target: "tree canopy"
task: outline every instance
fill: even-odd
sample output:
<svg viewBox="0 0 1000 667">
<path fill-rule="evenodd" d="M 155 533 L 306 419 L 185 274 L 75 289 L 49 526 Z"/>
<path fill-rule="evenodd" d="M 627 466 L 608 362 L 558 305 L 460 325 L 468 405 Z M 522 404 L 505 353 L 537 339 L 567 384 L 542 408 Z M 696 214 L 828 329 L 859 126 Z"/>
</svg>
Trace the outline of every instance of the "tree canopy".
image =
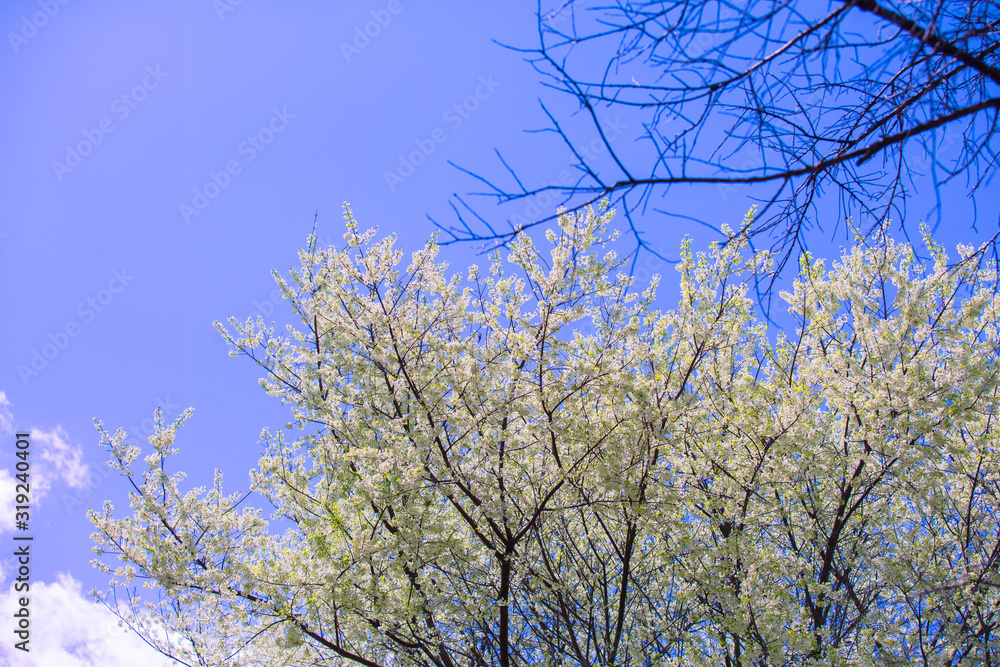
<svg viewBox="0 0 1000 667">
<path fill-rule="evenodd" d="M 218 325 L 236 356 L 248 355 L 266 371 L 262 386 L 293 409 L 291 431 L 262 434 L 264 449 L 250 485 L 276 508 L 272 518 L 223 491 L 220 472 L 212 489 L 183 490 L 183 475 L 169 466 L 180 421 L 159 425 L 145 454 L 121 432 L 100 431 L 115 466 L 132 482 L 131 509 L 120 517 L 110 504 L 92 515 L 100 567 L 114 578 L 106 602 L 159 649 L 188 665 L 741 665 L 996 664 L 1000 651 L 1000 468 L 997 428 L 1000 301 L 996 274 L 967 265 L 949 271 L 945 251 L 927 238 L 932 262 L 919 261 L 911 247 L 881 234 L 862 239 L 831 266 L 807 255 L 785 300 L 798 330 L 770 331 L 747 295 L 748 284 L 772 259 L 736 241 L 700 254 L 684 247 L 678 306 L 663 312 L 654 307 L 657 281 L 640 293 L 610 246 L 612 210 L 561 215 L 543 253 L 523 234 L 484 268 L 449 275 L 433 241 L 404 260 L 393 239 L 361 231 L 348 211 L 346 246 L 304 249 L 300 269 L 278 283 L 303 322 L 283 336 L 261 320 Z M 141 580 L 162 594 L 146 604 L 132 587 Z"/>
</svg>

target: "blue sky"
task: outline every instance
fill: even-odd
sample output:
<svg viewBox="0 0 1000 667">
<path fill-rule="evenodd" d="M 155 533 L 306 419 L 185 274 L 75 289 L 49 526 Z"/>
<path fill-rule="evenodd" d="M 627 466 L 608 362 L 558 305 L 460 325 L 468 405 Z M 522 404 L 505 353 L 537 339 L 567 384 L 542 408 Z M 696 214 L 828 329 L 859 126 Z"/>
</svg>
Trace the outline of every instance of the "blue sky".
<svg viewBox="0 0 1000 667">
<path fill-rule="evenodd" d="M 447 161 L 499 176 L 495 147 L 537 182 L 554 180 L 571 163 L 567 151 L 522 130 L 544 126 L 539 96 L 557 110 L 571 108 L 543 90 L 529 65 L 491 40 L 532 47 L 537 37 L 533 2 L 478 3 L 381 0 L 346 3 L 185 0 L 143 3 L 9 0 L 0 7 L 0 75 L 6 98 L 0 110 L 0 271 L 4 345 L 0 376 L 0 470 L 13 472 L 13 431 L 32 431 L 35 497 L 31 520 L 34 624 L 31 656 L 10 656 L 16 665 L 128 664 L 137 639 L 124 635 L 84 595 L 106 579 L 91 568 L 89 510 L 108 500 L 127 508 L 126 482 L 108 469 L 91 420 L 147 437 L 158 404 L 171 421 L 190 405 L 196 410 L 179 435 L 177 463 L 192 485 L 210 484 L 215 467 L 225 471 L 228 489 L 245 489 L 262 427 L 280 428 L 290 413 L 257 385 L 259 369 L 247 360 L 233 360 L 211 322 L 255 314 L 290 322 L 269 271 L 291 269 L 318 212 L 320 242 L 341 241 L 343 201 L 350 202 L 360 225 L 398 234 L 403 250 L 417 249 L 434 230 L 426 215 L 449 222 L 449 198 L 478 188 Z M 10 479 L 0 474 L 0 607 L 0 655 L 11 655 L 9 604 L 13 568 Z M 741 191 L 724 197 L 662 203 L 737 224 L 750 202 Z M 651 215 L 649 241 L 669 258 L 688 232 L 702 245 L 710 238 L 704 228 L 658 227 Z M 974 241 L 965 200 L 947 201 L 942 241 Z M 663 306 L 674 302 L 671 265 L 645 256 L 637 274 L 665 273 Z M 478 260 L 472 246 L 449 246 L 442 255 L 460 269 Z M 622 143 L 638 128 L 609 115 L 608 127 L 620 127 Z"/>
</svg>

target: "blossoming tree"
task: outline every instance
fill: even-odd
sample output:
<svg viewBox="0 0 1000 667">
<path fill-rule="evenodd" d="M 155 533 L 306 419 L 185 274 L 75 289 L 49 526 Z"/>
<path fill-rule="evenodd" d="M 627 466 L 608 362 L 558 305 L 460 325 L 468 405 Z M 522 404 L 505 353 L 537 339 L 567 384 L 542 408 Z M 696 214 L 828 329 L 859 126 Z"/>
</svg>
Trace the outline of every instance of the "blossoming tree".
<svg viewBox="0 0 1000 667">
<path fill-rule="evenodd" d="M 189 665 L 731 665 L 997 664 L 1000 653 L 1000 471 L 998 467 L 998 274 L 948 265 L 944 251 L 929 241 L 930 263 L 888 238 L 851 249 L 831 269 L 807 256 L 787 301 L 798 329 L 770 335 L 746 294 L 746 284 L 768 261 L 734 243 L 702 255 L 683 253 L 680 303 L 668 313 L 653 309 L 656 284 L 639 294 L 606 247 L 611 211 L 564 216 L 548 237 L 547 258 L 523 235 L 485 271 L 448 276 L 433 243 L 414 253 L 406 270 L 393 239 L 360 232 L 349 212 L 346 249 L 311 247 L 301 254 L 302 268 L 279 285 L 302 319 L 302 327 L 282 337 L 259 321 L 218 326 L 237 354 L 250 355 L 265 371 L 264 388 L 291 405 L 299 438 L 263 433 L 265 449 L 250 485 L 276 507 L 275 524 L 221 488 L 182 491 L 182 475 L 167 469 L 179 422 L 157 428 L 143 471 L 124 433 L 100 431 L 114 461 L 133 484 L 131 515 L 119 519 L 110 505 L 92 514 L 98 553 L 119 558 L 97 564 L 114 577 L 108 604 L 160 650 Z M 130 587 L 140 578 L 162 593 L 159 602 L 141 602 Z"/>
</svg>

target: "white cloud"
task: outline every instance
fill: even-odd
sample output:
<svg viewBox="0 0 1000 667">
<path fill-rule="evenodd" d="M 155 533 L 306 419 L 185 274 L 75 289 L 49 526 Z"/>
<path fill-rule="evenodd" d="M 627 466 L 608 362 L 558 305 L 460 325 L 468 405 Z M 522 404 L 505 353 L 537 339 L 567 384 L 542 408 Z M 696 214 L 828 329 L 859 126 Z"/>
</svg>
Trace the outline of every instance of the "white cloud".
<svg viewBox="0 0 1000 667">
<path fill-rule="evenodd" d="M 37 507 L 48 493 L 54 481 L 61 481 L 74 489 L 85 490 L 90 483 L 90 470 L 84 461 L 81 446 L 71 444 L 68 440 L 68 435 L 60 425 L 49 431 L 31 429 L 30 436 L 31 443 L 29 461 L 33 459 L 30 471 L 31 504 Z M 8 469 L 0 469 L 0 534 L 14 530 L 14 510 L 17 481 Z"/>
<path fill-rule="evenodd" d="M 36 506 L 47 495 L 54 482 L 61 482 L 78 491 L 88 490 L 91 483 L 89 466 L 83 461 L 83 451 L 81 447 L 71 442 L 69 436 L 60 425 L 50 430 L 30 429 L 30 449 L 29 449 L 31 504 Z M 14 531 L 16 486 L 17 482 L 11 470 L 0 468 L 0 534 Z M 6 437 L 14 433 L 13 418 L 5 392 L 0 391 L 0 436 Z"/>
<path fill-rule="evenodd" d="M 7 636 L 0 644 L 0 664 L 16 667 L 158 667 L 178 664 L 149 647 L 138 635 L 119 625 L 119 619 L 107 608 L 81 593 L 81 584 L 68 574 L 60 574 L 53 583 L 32 581 L 28 593 L 13 590 L 13 581 L 4 587 L 6 573 L 0 568 L 0 618 L 7 619 L 3 632 Z M 32 505 L 40 501 L 54 482 L 61 481 L 74 489 L 87 489 L 90 470 L 84 462 L 82 448 L 70 442 L 68 434 L 60 425 L 49 431 L 31 429 L 30 474 Z M 0 469 L 0 533 L 14 531 L 16 481 L 9 470 Z M 29 653 L 16 649 L 13 623 L 20 597 L 29 598 L 30 638 Z M 13 434 L 13 419 L 6 394 L 0 390 L 0 435 Z M 11 565 L 14 559 L 3 559 Z"/>
<path fill-rule="evenodd" d="M 53 430 L 47 432 L 37 429 L 31 429 L 31 437 L 33 441 L 33 447 L 40 449 L 38 458 L 46 464 L 41 468 L 47 482 L 49 477 L 58 477 L 72 488 L 81 489 L 87 487 L 89 472 L 88 466 L 83 462 L 83 454 L 81 446 L 71 444 L 68 440 L 69 436 L 62 427 L 57 425 Z"/>
<path fill-rule="evenodd" d="M 10 404 L 4 392 L 0 390 L 0 435 L 7 434 L 11 434 L 14 432 L 13 425 L 13 417 L 9 409 Z"/>
<path fill-rule="evenodd" d="M 13 646 L 15 639 L 9 638 L 0 643 L 0 658 L 6 658 L 10 667 L 159 667 L 177 664 L 151 648 L 134 633 L 119 625 L 118 619 L 106 607 L 81 594 L 81 584 L 68 574 L 60 574 L 54 583 L 31 583 L 29 610 L 31 622 L 29 652 L 20 651 Z M 9 588 L 0 595 L 0 616 L 10 622 L 17 607 L 19 594 Z"/>
<path fill-rule="evenodd" d="M 0 533 L 13 531 L 15 526 L 15 509 L 16 481 L 7 470 L 0 470 Z"/>
</svg>

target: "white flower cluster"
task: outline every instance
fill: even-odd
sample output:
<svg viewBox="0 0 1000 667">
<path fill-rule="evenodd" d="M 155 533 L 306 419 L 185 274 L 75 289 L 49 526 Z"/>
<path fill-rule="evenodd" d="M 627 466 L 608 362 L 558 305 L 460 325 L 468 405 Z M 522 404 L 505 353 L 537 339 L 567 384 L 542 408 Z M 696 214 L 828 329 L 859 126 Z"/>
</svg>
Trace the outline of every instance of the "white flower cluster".
<svg viewBox="0 0 1000 667">
<path fill-rule="evenodd" d="M 119 556 L 122 567 L 104 566 L 122 590 L 139 577 L 163 591 L 160 603 L 115 607 L 158 648 L 193 665 L 361 664 L 366 665 L 766 665 L 982 664 L 1000 654 L 1000 472 L 997 442 L 999 302 L 996 273 L 948 267 L 943 251 L 932 244 L 933 266 L 922 266 L 909 247 L 889 240 L 849 250 L 831 270 L 807 256 L 787 301 L 799 329 L 772 342 L 746 288 L 768 261 L 735 242 L 697 256 L 684 247 L 680 305 L 668 313 L 652 308 L 655 286 L 637 295 L 607 244 L 610 210 L 563 216 L 546 259 L 524 235 L 510 247 L 511 274 L 499 253 L 486 271 L 448 277 L 433 242 L 413 254 L 405 271 L 393 239 L 360 232 L 349 211 L 346 249 L 311 248 L 282 290 L 302 317 L 302 327 L 281 338 L 259 321 L 219 326 L 236 353 L 250 355 L 265 371 L 264 388 L 290 404 L 302 436 L 292 442 L 270 434 L 252 484 L 291 526 L 281 535 L 221 486 L 182 493 L 180 475 L 166 472 L 177 425 L 157 427 L 143 474 L 133 471 L 140 452 L 105 433 L 108 449 L 134 485 L 131 516 L 117 519 L 111 506 L 93 516 L 99 553 Z"/>
</svg>

